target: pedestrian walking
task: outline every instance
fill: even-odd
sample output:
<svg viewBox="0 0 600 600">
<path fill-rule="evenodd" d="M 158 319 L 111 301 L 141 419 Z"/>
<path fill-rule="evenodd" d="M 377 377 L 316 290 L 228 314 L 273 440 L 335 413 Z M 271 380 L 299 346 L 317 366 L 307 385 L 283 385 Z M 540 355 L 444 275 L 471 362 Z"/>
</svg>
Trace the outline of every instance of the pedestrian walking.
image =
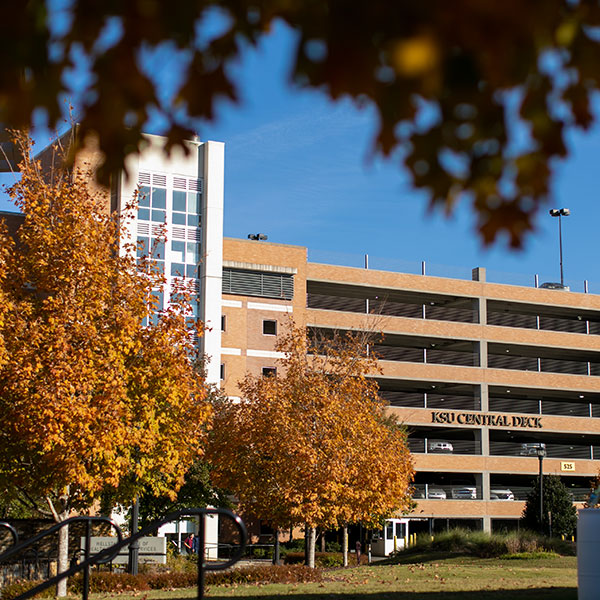
<svg viewBox="0 0 600 600">
<path fill-rule="evenodd" d="M 186 549 L 188 554 L 194 554 L 197 550 L 197 541 L 193 532 L 184 540 L 184 545 Z"/>
</svg>

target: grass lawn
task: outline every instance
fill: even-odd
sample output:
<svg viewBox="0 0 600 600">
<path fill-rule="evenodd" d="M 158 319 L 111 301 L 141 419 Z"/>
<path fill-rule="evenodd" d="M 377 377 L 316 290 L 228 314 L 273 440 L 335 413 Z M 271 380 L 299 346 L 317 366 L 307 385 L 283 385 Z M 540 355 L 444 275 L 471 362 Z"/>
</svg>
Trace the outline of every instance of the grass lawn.
<svg viewBox="0 0 600 600">
<path fill-rule="evenodd" d="M 243 585 L 224 587 L 207 587 L 206 597 L 215 600 L 230 598 L 273 598 L 281 596 L 293 596 L 295 600 L 351 600 L 355 599 L 426 600 L 539 600 L 577 600 L 576 557 L 558 557 L 527 559 L 482 559 L 470 557 L 434 558 L 429 552 L 422 562 L 417 562 L 419 557 L 412 557 L 414 563 L 390 565 L 383 564 L 345 569 L 326 570 L 324 583 L 295 584 Z M 189 599 L 197 597 L 195 588 L 184 590 L 139 592 L 134 595 L 121 595 L 118 600 L 154 600 L 161 599 L 170 600 Z M 95 599 L 108 597 L 94 594 Z"/>
</svg>

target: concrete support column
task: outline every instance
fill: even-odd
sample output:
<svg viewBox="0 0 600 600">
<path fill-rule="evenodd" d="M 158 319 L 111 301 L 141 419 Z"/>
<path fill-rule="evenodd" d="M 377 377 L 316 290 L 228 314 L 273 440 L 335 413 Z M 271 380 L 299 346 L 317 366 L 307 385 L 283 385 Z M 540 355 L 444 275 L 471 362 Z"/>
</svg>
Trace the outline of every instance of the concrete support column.
<svg viewBox="0 0 600 600">
<path fill-rule="evenodd" d="M 492 532 L 491 521 L 491 517 L 487 515 L 483 517 L 483 531 L 487 533 L 491 533 Z"/>
<path fill-rule="evenodd" d="M 484 502 L 489 501 L 490 497 L 490 475 L 488 471 L 484 471 L 483 473 L 476 475 L 476 481 L 478 486 L 481 486 L 482 496 Z M 486 532 L 491 532 L 491 517 L 486 513 L 483 518 L 483 530 Z"/>
<path fill-rule="evenodd" d="M 211 141 L 203 144 L 199 153 L 199 171 L 204 173 L 204 188 L 202 198 L 202 238 L 200 270 L 200 317 L 208 328 L 200 339 L 202 351 L 209 359 L 206 369 L 207 382 L 218 385 L 220 380 L 221 312 L 223 254 L 223 209 L 224 187 L 224 143 Z"/>
<path fill-rule="evenodd" d="M 482 327 L 482 335 L 479 344 L 479 366 L 486 368 L 487 366 L 487 341 L 485 335 L 483 335 L 483 328 L 487 323 L 487 303 L 485 295 L 482 290 L 478 299 L 473 300 L 473 309 L 477 317 L 477 321 Z M 472 280 L 485 283 L 486 279 L 486 273 L 485 268 L 477 267 L 472 270 Z"/>
<path fill-rule="evenodd" d="M 481 327 L 481 334 L 479 342 L 479 367 L 486 369 L 488 364 L 488 348 L 487 337 L 485 333 L 485 328 L 487 324 L 487 301 L 483 289 L 482 289 L 478 299 L 473 301 L 474 307 L 474 311 L 477 311 L 478 321 Z M 490 500 L 490 476 L 489 471 L 484 471 L 476 476 L 476 481 L 481 490 L 483 501 L 486 502 Z M 480 389 L 480 411 L 486 414 L 489 410 L 489 393 L 487 383 L 482 382 Z M 482 456 L 489 456 L 489 429 L 486 427 L 482 427 L 479 432 Z M 484 268 L 477 267 L 472 270 L 472 280 L 485 283 L 486 279 L 486 272 Z M 487 513 L 483 518 L 483 530 L 488 533 L 491 533 L 491 518 Z"/>
<path fill-rule="evenodd" d="M 483 412 L 489 412 L 489 389 L 487 383 L 483 382 L 480 386 L 480 410 Z"/>
<path fill-rule="evenodd" d="M 489 456 L 489 428 L 482 428 L 480 431 L 481 455 L 486 457 Z"/>
</svg>

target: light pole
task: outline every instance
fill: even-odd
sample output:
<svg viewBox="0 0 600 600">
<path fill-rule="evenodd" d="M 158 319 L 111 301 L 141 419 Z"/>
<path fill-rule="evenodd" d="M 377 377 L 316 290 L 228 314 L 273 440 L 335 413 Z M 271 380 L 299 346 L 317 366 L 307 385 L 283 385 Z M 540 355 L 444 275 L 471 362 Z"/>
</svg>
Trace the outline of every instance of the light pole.
<svg viewBox="0 0 600 600">
<path fill-rule="evenodd" d="M 133 575 L 138 575 L 139 549 L 139 540 L 136 540 L 129 545 L 129 557 L 128 572 Z M 139 513 L 139 500 L 137 495 L 132 504 L 131 521 L 131 528 L 130 537 L 139 531 L 138 525 Z"/>
<path fill-rule="evenodd" d="M 553 217 L 558 217 L 559 221 L 559 239 L 560 261 L 560 280 L 561 286 L 564 286 L 563 265 L 562 238 L 562 216 L 570 216 L 570 209 L 566 208 L 561 208 L 559 209 L 550 209 L 549 214 Z"/>
<path fill-rule="evenodd" d="M 537 447 L 536 451 L 539 461 L 539 510 L 540 532 L 543 536 L 544 533 L 543 518 L 544 511 L 543 506 L 543 459 L 546 454 L 546 450 L 545 447 Z"/>
</svg>

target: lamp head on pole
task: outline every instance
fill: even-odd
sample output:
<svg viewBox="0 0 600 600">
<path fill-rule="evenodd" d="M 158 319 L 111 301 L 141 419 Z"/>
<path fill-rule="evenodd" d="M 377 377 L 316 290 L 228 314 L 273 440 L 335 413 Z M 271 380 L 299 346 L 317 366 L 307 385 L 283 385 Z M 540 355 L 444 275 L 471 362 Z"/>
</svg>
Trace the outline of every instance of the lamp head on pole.
<svg viewBox="0 0 600 600">
<path fill-rule="evenodd" d="M 565 216 L 569 216 L 570 214 L 570 209 L 568 208 L 562 208 L 558 209 L 551 209 L 549 210 L 549 214 L 554 217 Z"/>
</svg>

